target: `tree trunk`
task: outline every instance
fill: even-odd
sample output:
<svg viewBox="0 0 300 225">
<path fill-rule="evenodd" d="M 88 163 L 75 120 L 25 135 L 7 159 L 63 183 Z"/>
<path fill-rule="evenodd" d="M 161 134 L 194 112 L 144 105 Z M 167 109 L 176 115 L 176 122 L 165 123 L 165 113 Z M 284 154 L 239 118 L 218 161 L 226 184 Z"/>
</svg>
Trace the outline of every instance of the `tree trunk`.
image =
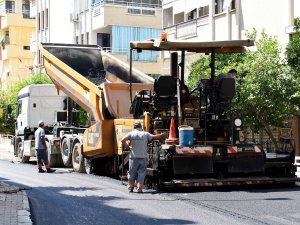
<svg viewBox="0 0 300 225">
<path fill-rule="evenodd" d="M 257 109 L 256 112 L 256 117 L 259 122 L 264 128 L 268 135 L 275 147 L 275 150 L 273 150 L 274 153 L 277 149 L 278 151 L 278 144 L 274 136 L 270 127 L 263 118 L 262 114 L 261 114 L 259 109 Z"/>
</svg>

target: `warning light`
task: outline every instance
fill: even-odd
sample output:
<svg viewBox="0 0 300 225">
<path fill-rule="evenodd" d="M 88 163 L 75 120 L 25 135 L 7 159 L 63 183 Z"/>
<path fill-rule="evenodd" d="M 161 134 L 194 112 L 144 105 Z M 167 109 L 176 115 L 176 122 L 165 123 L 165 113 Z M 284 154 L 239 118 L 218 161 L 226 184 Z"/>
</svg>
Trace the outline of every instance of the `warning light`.
<svg viewBox="0 0 300 225">
<path fill-rule="evenodd" d="M 161 41 L 167 41 L 167 33 L 163 32 L 162 31 L 161 37 Z"/>
</svg>

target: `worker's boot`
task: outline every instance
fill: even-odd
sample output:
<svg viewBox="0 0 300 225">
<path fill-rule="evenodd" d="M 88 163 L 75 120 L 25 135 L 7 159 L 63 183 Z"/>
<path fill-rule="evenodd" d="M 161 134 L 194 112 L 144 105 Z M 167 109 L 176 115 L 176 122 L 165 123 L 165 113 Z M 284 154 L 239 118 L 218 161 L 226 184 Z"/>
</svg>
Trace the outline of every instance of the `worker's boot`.
<svg viewBox="0 0 300 225">
<path fill-rule="evenodd" d="M 137 186 L 137 192 L 139 193 L 143 193 L 144 184 L 140 183 L 138 183 Z"/>
<path fill-rule="evenodd" d="M 40 173 L 45 173 L 46 171 L 41 168 L 39 168 L 38 171 Z"/>
<path fill-rule="evenodd" d="M 47 173 L 52 173 L 56 171 L 56 170 L 49 168 L 47 168 Z"/>
<path fill-rule="evenodd" d="M 129 183 L 128 186 L 128 190 L 129 192 L 133 192 L 134 188 L 134 183 Z"/>
</svg>

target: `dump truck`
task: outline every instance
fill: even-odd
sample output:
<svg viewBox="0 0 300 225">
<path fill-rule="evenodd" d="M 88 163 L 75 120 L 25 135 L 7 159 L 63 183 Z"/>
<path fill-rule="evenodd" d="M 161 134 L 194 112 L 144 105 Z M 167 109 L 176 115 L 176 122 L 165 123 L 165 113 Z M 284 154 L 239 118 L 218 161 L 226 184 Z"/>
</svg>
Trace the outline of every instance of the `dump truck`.
<svg viewBox="0 0 300 225">
<path fill-rule="evenodd" d="M 216 79 L 215 70 L 215 54 L 230 54 L 243 52 L 245 48 L 254 45 L 254 40 L 213 41 L 209 42 L 150 40 L 130 43 L 130 66 L 113 70 L 109 65 L 110 61 L 105 53 L 99 50 L 89 50 L 79 51 L 80 47 L 54 44 L 41 44 L 41 51 L 46 72 L 54 83 L 58 92 L 62 91 L 91 115 L 91 126 L 85 128 L 82 135 L 73 134 L 69 141 L 64 141 L 63 128 L 60 133 L 61 148 L 72 154 L 74 170 L 78 172 L 90 172 L 97 167 L 109 174 L 124 177 L 128 166 L 128 153 L 122 149 L 121 140 L 124 135 L 133 129 L 133 124 L 138 121 L 142 122 L 144 130 L 152 133 L 169 132 L 169 138 L 164 142 L 156 141 L 148 144 L 148 153 L 149 163 L 147 168 L 146 185 L 153 188 L 168 187 L 189 187 L 231 185 L 289 183 L 293 183 L 298 180 L 295 176 L 294 156 L 292 152 L 280 153 L 267 153 L 259 143 L 249 142 L 243 138 L 242 132 L 243 126 L 243 117 L 237 113 L 229 113 L 235 93 L 235 79 L 226 76 L 221 79 Z M 161 76 L 153 81 L 144 74 L 133 69 L 133 52 L 139 53 L 144 51 L 166 51 L 165 55 L 170 54 L 170 74 L 166 76 Z M 193 90 L 189 90 L 185 83 L 185 52 L 203 53 L 211 56 L 211 77 L 207 79 L 199 79 L 197 87 Z M 100 76 L 108 80 L 114 78 L 112 82 L 99 82 L 94 83 L 86 77 L 90 70 L 98 71 L 94 77 Z M 67 143 L 65 148 L 63 143 Z"/>
<path fill-rule="evenodd" d="M 49 162 L 50 166 L 62 166 L 73 167 L 76 171 L 81 172 L 85 170 L 78 158 L 77 154 L 73 154 L 73 148 L 76 147 L 75 153 L 81 149 L 81 145 L 77 144 L 82 142 L 83 133 L 87 127 L 86 124 L 79 124 L 79 110 L 75 109 L 73 101 L 62 91 L 53 84 L 37 84 L 27 86 L 20 90 L 17 99 L 16 116 L 14 143 L 14 154 L 19 158 L 22 163 L 28 162 L 30 158 L 36 156 L 34 145 L 34 134 L 39 120 L 44 120 Z M 91 89 L 91 83 L 95 86 L 104 82 L 111 83 L 115 82 L 122 83 L 129 83 L 129 66 L 111 55 L 104 52 L 97 46 L 45 44 L 44 48 L 50 51 L 50 57 L 58 66 L 52 66 L 51 68 L 61 75 L 65 71 L 75 76 L 77 75 L 76 79 L 83 77 L 89 81 L 84 84 L 89 85 L 90 90 L 97 92 L 98 87 Z M 134 69 L 132 78 L 135 82 L 146 83 L 153 83 L 153 79 Z M 92 107 L 87 109 L 96 119 L 102 118 L 109 114 L 105 105 L 103 105 L 104 114 L 99 117 L 98 112 L 94 113 Z M 122 108 L 115 106 L 110 110 L 117 110 L 113 113 L 119 114 L 123 116 Z M 84 98 L 96 97 L 87 93 L 87 88 L 83 86 Z M 66 75 L 61 82 L 72 82 Z M 92 99 L 93 104 L 103 104 L 97 99 Z M 108 83 L 109 87 L 105 87 L 106 91 L 116 88 Z M 112 93 L 109 98 L 115 98 Z M 115 95 L 122 94 L 122 91 Z M 81 98 L 82 101 L 88 101 Z M 108 104 L 108 108 L 112 107 Z"/>
</svg>

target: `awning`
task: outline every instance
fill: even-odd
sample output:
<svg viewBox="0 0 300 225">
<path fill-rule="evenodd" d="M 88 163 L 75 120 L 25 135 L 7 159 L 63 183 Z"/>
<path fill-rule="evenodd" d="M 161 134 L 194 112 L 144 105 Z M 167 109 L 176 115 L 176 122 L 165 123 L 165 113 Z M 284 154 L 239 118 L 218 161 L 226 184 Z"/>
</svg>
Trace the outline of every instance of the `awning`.
<svg viewBox="0 0 300 225">
<path fill-rule="evenodd" d="M 205 42 L 185 41 L 168 41 L 152 40 L 146 41 L 130 42 L 131 49 L 151 50 L 164 51 L 180 51 L 184 50 L 189 52 L 206 53 L 211 53 L 213 48 L 216 53 L 239 53 L 244 52 L 245 47 L 253 46 L 255 41 L 248 39 L 246 40 L 240 40 L 218 41 Z"/>
</svg>

